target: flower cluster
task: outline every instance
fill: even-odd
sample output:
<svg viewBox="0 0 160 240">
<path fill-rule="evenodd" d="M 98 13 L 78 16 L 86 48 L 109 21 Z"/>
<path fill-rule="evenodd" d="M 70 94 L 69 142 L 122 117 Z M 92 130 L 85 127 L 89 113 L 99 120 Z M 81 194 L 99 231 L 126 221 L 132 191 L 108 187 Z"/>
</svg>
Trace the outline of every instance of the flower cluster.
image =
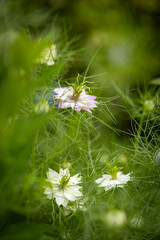
<svg viewBox="0 0 160 240">
<path fill-rule="evenodd" d="M 58 206 L 62 205 L 67 208 L 66 209 L 66 215 L 68 215 L 70 211 L 76 211 L 76 209 L 86 210 L 84 204 L 86 201 L 86 199 L 81 200 L 80 198 L 82 195 L 81 189 L 82 187 L 78 185 L 81 183 L 81 177 L 77 174 L 71 177 L 70 174 L 69 169 L 60 169 L 59 173 L 49 168 L 49 170 L 47 173 L 47 180 L 50 184 L 50 186 L 46 187 L 45 188 L 44 194 L 47 195 L 48 200 L 49 199 L 55 199 Z M 112 188 L 119 187 L 124 187 L 124 186 L 130 179 L 130 173 L 126 175 L 125 175 L 120 172 L 118 172 L 114 177 L 108 174 L 105 174 L 101 176 L 103 177 L 98 179 L 97 178 L 96 183 L 98 183 L 100 187 L 105 187 L 106 191 Z M 73 203 L 69 206 L 67 206 L 70 201 Z"/>
<path fill-rule="evenodd" d="M 50 89 L 50 91 L 46 91 L 43 93 L 39 91 L 35 99 L 35 104 L 36 104 L 35 108 L 35 112 L 37 113 L 44 112 L 48 112 L 53 105 L 57 106 L 60 108 L 71 108 L 78 112 L 82 110 L 84 110 L 90 113 L 92 113 L 92 109 L 97 107 L 97 101 L 95 101 L 96 97 L 97 96 L 89 95 L 87 94 L 83 86 L 80 85 L 76 90 L 72 87 L 70 87 Z M 59 100 L 59 103 L 56 103 L 56 100 Z"/>
</svg>

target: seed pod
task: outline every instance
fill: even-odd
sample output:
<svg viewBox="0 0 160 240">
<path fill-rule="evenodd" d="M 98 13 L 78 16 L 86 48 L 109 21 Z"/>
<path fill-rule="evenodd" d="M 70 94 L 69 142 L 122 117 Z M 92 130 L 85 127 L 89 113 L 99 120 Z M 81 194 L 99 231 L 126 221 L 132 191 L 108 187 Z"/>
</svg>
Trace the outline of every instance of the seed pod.
<svg viewBox="0 0 160 240">
<path fill-rule="evenodd" d="M 155 163 L 159 164 L 160 166 L 160 149 L 159 149 L 155 152 L 154 159 Z"/>
</svg>

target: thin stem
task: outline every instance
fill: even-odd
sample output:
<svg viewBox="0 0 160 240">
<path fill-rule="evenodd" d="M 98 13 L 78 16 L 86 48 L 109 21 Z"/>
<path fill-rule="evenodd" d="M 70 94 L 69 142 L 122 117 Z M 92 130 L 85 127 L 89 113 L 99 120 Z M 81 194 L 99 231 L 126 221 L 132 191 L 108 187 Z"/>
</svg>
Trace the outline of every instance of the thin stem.
<svg viewBox="0 0 160 240">
<path fill-rule="evenodd" d="M 36 165 L 35 167 L 36 164 L 36 151 L 37 145 L 38 131 L 36 131 L 35 135 L 34 148 L 33 146 L 32 157 L 32 170 L 34 173 L 35 170 Z"/>
<path fill-rule="evenodd" d="M 140 141 L 140 139 L 143 128 L 142 129 L 145 114 L 144 111 L 141 116 L 140 121 L 138 125 L 137 135 L 135 139 L 135 145 L 134 143 L 135 147 L 135 156 L 137 154 Z"/>
</svg>

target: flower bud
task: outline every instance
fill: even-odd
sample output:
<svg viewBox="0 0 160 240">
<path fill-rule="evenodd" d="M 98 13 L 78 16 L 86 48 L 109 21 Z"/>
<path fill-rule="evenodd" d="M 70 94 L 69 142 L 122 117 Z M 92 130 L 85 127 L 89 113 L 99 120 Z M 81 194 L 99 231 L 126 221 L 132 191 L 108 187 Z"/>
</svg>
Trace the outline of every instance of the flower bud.
<svg viewBox="0 0 160 240">
<path fill-rule="evenodd" d="M 108 211 L 106 215 L 104 216 L 104 220 L 108 227 L 113 229 L 114 228 L 120 228 L 124 226 L 127 220 L 127 217 L 125 212 L 120 210 L 111 210 L 113 211 Z"/>
<path fill-rule="evenodd" d="M 38 113 L 46 113 L 50 111 L 50 107 L 48 103 L 48 101 L 41 101 L 37 103 L 35 107 L 35 112 Z"/>
<path fill-rule="evenodd" d="M 64 162 L 63 166 L 64 168 L 68 168 L 68 169 L 72 167 L 72 164 L 69 162 Z"/>
<path fill-rule="evenodd" d="M 144 105 L 144 107 L 146 111 L 150 111 L 154 109 L 155 105 L 154 101 L 152 99 L 150 100 L 145 100 Z"/>
<path fill-rule="evenodd" d="M 158 149 L 155 153 L 154 157 L 154 161 L 158 164 L 160 164 L 160 149 Z"/>
<path fill-rule="evenodd" d="M 131 219 L 130 223 L 131 227 L 136 228 L 141 228 L 142 227 L 144 220 L 143 222 L 143 217 L 141 216 L 136 216 L 136 215 Z"/>
</svg>

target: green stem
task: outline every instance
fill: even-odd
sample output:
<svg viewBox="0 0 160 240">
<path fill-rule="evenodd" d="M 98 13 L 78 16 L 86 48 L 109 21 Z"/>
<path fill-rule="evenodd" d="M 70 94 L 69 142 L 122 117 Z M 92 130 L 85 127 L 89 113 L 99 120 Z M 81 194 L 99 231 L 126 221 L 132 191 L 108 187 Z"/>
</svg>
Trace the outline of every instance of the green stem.
<svg viewBox="0 0 160 240">
<path fill-rule="evenodd" d="M 36 131 L 34 143 L 34 146 L 32 152 L 32 171 L 35 175 L 36 160 L 36 151 L 37 145 L 38 131 Z"/>
<path fill-rule="evenodd" d="M 143 128 L 142 129 L 145 113 L 144 115 L 144 111 L 141 116 L 140 121 L 138 125 L 137 135 L 135 141 L 135 145 L 134 143 L 135 147 L 135 156 L 137 154 L 140 141 L 140 139 Z"/>
</svg>

